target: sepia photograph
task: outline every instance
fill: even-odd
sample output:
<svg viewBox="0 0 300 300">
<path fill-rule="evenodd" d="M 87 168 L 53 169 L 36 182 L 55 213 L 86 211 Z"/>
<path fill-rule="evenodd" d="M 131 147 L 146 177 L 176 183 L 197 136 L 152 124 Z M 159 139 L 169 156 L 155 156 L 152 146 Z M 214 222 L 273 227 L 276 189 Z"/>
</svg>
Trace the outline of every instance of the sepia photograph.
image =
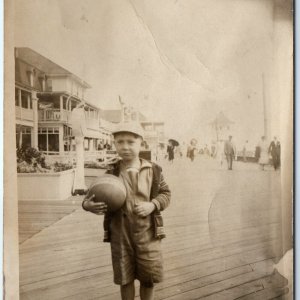
<svg viewBox="0 0 300 300">
<path fill-rule="evenodd" d="M 4 5 L 4 236 L 3 288 L 5 299 L 38 300 L 119 300 L 193 300 L 240 300 L 294 299 L 293 275 L 294 245 L 293 219 L 294 101 L 294 4 L 291 0 L 43 0 L 5 0 Z"/>
</svg>

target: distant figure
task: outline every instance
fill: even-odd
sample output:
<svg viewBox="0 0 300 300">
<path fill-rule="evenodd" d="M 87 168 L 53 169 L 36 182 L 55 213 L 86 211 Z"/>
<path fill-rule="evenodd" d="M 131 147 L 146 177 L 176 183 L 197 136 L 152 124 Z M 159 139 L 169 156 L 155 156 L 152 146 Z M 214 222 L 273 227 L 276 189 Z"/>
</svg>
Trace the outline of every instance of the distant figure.
<svg viewBox="0 0 300 300">
<path fill-rule="evenodd" d="M 248 144 L 248 140 L 246 140 L 244 145 L 243 148 L 242 152 L 243 156 L 243 161 L 246 162 L 247 162 L 247 158 L 246 155 Z"/>
<path fill-rule="evenodd" d="M 273 166 L 276 171 L 279 168 L 280 164 L 280 143 L 275 136 L 273 140 L 270 144 L 268 152 L 271 154 L 272 158 Z"/>
<path fill-rule="evenodd" d="M 210 156 L 210 152 L 208 148 L 207 143 L 204 148 L 204 155 L 208 157 Z"/>
<path fill-rule="evenodd" d="M 222 167 L 223 163 L 224 156 L 223 153 L 223 148 L 224 150 L 223 142 L 221 141 L 219 141 L 217 142 L 216 153 L 215 157 L 217 161 L 218 162 L 220 163 L 220 167 Z"/>
<path fill-rule="evenodd" d="M 261 170 L 264 170 L 265 164 L 266 166 L 269 162 L 269 146 L 264 135 L 263 137 L 262 135 L 261 140 L 258 145 L 260 149 L 260 155 L 258 163 L 260 164 L 261 168 Z"/>
<path fill-rule="evenodd" d="M 190 158 L 190 159 L 193 163 L 195 156 L 196 147 L 197 141 L 194 139 L 193 138 L 190 142 L 190 145 L 188 146 L 187 153 L 187 157 Z"/>
<path fill-rule="evenodd" d="M 257 145 L 255 149 L 255 161 L 258 162 L 260 157 L 260 147 Z"/>
<path fill-rule="evenodd" d="M 216 154 L 216 148 L 215 144 L 212 144 L 211 147 L 211 154 L 210 154 L 213 158 Z"/>
<path fill-rule="evenodd" d="M 167 147 L 168 159 L 170 162 L 173 162 L 174 158 L 174 151 L 175 147 L 174 146 L 170 141 Z"/>
<path fill-rule="evenodd" d="M 226 142 L 225 140 L 224 149 L 224 153 L 226 157 L 227 160 L 228 170 L 232 170 L 232 165 L 234 157 L 236 152 L 235 147 L 232 141 L 232 137 L 231 134 Z"/>
</svg>

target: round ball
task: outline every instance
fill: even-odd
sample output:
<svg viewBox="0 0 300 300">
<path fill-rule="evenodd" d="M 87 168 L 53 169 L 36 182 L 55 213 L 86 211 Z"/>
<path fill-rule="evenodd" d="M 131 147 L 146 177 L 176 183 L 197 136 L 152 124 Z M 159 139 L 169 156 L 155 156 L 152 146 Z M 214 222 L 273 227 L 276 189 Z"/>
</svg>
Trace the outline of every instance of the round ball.
<svg viewBox="0 0 300 300">
<path fill-rule="evenodd" d="M 96 179 L 96 181 L 91 185 L 89 189 L 88 196 L 95 195 L 94 202 L 106 202 L 109 211 L 115 211 L 121 208 L 125 202 L 126 196 L 126 189 L 123 183 L 120 178 L 113 175 L 106 174 Z"/>
</svg>

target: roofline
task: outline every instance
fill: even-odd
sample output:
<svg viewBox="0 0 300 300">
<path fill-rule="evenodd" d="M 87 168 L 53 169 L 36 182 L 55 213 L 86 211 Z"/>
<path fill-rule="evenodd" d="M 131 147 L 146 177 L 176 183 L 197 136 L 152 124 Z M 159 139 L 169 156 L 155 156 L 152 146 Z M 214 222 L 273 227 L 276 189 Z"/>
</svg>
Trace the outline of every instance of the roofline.
<svg viewBox="0 0 300 300">
<path fill-rule="evenodd" d="M 21 49 L 27 49 L 32 52 L 36 55 L 41 57 L 49 62 L 54 65 L 58 67 L 67 73 L 63 74 L 55 75 L 56 76 L 71 76 L 82 84 L 84 84 L 86 88 L 91 88 L 91 87 L 88 83 L 81 79 L 76 75 L 69 71 L 63 67 L 54 62 L 48 58 L 39 53 L 32 49 L 28 47 L 17 47 L 13 48 L 16 50 Z M 53 76 L 53 74 L 49 74 L 40 69 L 33 65 L 29 63 L 25 60 L 19 57 L 14 56 L 16 57 L 15 58 L 20 60 L 25 63 L 26 63 L 31 66 L 46 74 L 49 77 Z"/>
</svg>

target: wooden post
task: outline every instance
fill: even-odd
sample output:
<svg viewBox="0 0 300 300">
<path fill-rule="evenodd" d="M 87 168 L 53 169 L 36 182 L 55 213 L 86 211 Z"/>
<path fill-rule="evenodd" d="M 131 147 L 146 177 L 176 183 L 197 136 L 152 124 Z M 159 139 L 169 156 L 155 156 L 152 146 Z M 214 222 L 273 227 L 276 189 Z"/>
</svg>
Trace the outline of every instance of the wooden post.
<svg viewBox="0 0 300 300">
<path fill-rule="evenodd" d="M 38 149 L 38 99 L 36 93 L 37 92 L 32 91 L 32 96 L 31 94 L 32 100 L 33 118 L 33 126 L 32 135 L 33 139 L 32 142 L 32 146 L 37 149 Z"/>
<path fill-rule="evenodd" d="M 20 110 L 20 119 L 22 119 L 22 104 L 21 93 L 21 89 L 19 89 L 18 92 L 18 98 Z"/>
<path fill-rule="evenodd" d="M 60 155 L 64 153 L 64 130 L 63 125 L 59 127 L 59 153 Z"/>
<path fill-rule="evenodd" d="M 63 95 L 60 95 L 60 121 L 64 120 L 63 119 Z"/>
</svg>

